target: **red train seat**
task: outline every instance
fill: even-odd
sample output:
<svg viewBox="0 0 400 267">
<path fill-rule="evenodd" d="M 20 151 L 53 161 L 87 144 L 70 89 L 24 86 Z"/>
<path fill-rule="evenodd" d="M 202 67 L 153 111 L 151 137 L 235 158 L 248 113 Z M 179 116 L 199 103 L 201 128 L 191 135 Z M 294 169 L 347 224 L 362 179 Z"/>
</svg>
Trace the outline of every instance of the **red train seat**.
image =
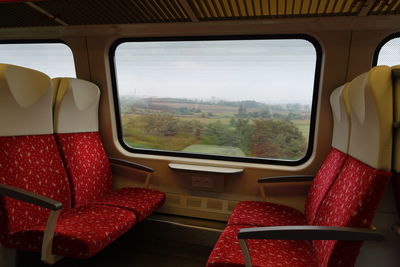
<svg viewBox="0 0 400 267">
<path fill-rule="evenodd" d="M 100 89 L 94 84 L 84 80 L 69 78 L 58 78 L 57 82 L 59 85 L 55 102 L 54 115 L 56 138 L 70 182 L 72 191 L 72 203 L 74 207 L 90 204 L 105 205 L 118 207 L 135 212 L 137 218 L 140 222 L 165 203 L 165 194 L 159 191 L 147 188 L 124 188 L 112 191 L 112 175 L 109 160 L 103 147 L 98 129 L 98 110 L 100 95 Z M 113 161 L 151 174 L 153 169 L 126 161 L 119 161 L 113 158 Z"/>
<path fill-rule="evenodd" d="M 55 260 L 54 254 L 79 258 L 87 258 L 93 255 L 133 226 L 136 221 L 136 216 L 133 212 L 115 207 L 97 206 L 82 206 L 78 208 L 71 208 L 71 198 L 70 185 L 58 149 L 53 132 L 53 120 L 52 116 L 53 98 L 53 89 L 51 79 L 46 75 L 37 71 L 12 65 L 0 64 L 0 131 L 0 241 L 5 247 L 33 251 L 42 251 L 42 260 L 52 264 Z"/>
<path fill-rule="evenodd" d="M 244 225 L 267 226 L 291 225 L 312 224 L 319 207 L 323 198 L 338 175 L 347 157 L 350 125 L 347 95 L 347 84 L 338 88 L 332 93 L 330 99 L 333 115 L 333 120 L 334 124 L 332 140 L 332 148 L 315 177 L 311 176 L 289 177 L 288 182 L 300 181 L 305 180 L 312 179 L 312 183 L 308 193 L 304 214 L 292 208 L 268 202 L 250 201 L 240 202 L 235 208 L 228 221 L 228 225 Z M 273 182 L 274 179 L 269 178 L 258 180 L 261 182 Z"/>
<path fill-rule="evenodd" d="M 258 206 L 251 202 L 239 203 L 238 210 L 234 209 L 232 216 L 237 216 L 230 221 L 214 248 L 207 262 L 207 267 L 224 266 L 304 266 L 354 266 L 360 248 L 363 240 L 378 240 L 382 238 L 376 232 L 366 229 L 370 227 L 374 215 L 385 188 L 391 176 L 392 124 L 392 99 L 391 70 L 388 66 L 376 67 L 354 79 L 347 87 L 351 125 L 349 137 L 341 135 L 348 143 L 348 154 L 336 176 L 332 180 L 324 181 L 324 175 L 320 175 L 320 186 L 314 186 L 314 190 L 318 188 L 315 195 L 320 195 L 313 205 L 317 206 L 310 209 L 306 208 L 306 215 L 302 216 L 292 208 L 282 208 L 284 215 L 278 212 L 279 205 L 262 203 Z M 245 209 L 252 204 L 257 211 L 250 216 L 245 215 L 252 212 Z M 258 219 L 254 214 L 262 214 Z M 308 224 L 300 225 L 302 220 Z M 338 94 L 336 89 L 332 95 Z M 335 118 L 335 108 L 332 104 Z M 267 226 L 255 228 L 253 226 Z"/>
</svg>

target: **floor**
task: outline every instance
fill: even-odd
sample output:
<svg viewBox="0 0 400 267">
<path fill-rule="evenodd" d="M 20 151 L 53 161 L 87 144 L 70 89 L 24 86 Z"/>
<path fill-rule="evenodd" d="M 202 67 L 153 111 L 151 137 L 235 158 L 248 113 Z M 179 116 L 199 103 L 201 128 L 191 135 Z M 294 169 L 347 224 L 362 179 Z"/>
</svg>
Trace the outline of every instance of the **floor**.
<svg viewBox="0 0 400 267">
<path fill-rule="evenodd" d="M 62 259 L 52 266 L 57 267 L 111 267 L 152 267 L 156 266 L 165 267 L 204 267 L 208 257 L 211 252 L 212 247 L 219 235 L 219 231 L 207 231 L 207 229 L 185 228 L 178 224 L 161 222 L 159 218 L 154 221 L 148 221 L 136 226 L 129 232 L 119 238 L 105 249 L 88 260 L 75 260 L 67 258 Z M 38 253 L 18 252 L 17 257 L 17 267 L 43 267 L 48 266 L 40 261 L 40 256 Z M 178 238 L 170 238 L 174 236 Z"/>
</svg>

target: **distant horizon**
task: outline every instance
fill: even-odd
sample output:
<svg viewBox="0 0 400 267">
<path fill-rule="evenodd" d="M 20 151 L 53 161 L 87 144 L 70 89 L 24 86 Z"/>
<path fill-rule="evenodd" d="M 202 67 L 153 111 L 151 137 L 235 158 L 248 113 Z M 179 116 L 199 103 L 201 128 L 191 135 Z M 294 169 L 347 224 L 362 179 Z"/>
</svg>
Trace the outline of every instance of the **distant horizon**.
<svg viewBox="0 0 400 267">
<path fill-rule="evenodd" d="M 269 105 L 272 104 L 298 104 L 306 106 L 311 106 L 311 103 L 291 102 L 264 102 L 259 100 L 249 99 L 234 100 L 230 100 L 219 98 L 212 96 L 210 98 L 206 99 L 193 98 L 183 97 L 170 97 L 150 96 L 142 96 L 130 94 L 119 94 L 119 97 L 133 97 L 143 99 L 149 98 L 158 99 L 178 99 L 194 101 L 204 101 L 211 102 L 215 101 L 222 102 L 220 101 L 229 102 L 241 102 L 254 101 L 260 103 Z"/>
</svg>

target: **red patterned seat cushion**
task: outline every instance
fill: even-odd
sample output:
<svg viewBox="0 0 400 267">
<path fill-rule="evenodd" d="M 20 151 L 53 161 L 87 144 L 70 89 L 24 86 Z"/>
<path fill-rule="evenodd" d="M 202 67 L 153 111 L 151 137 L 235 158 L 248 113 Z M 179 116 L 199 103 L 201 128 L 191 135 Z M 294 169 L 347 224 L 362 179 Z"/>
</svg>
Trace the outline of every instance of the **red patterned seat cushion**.
<svg viewBox="0 0 400 267">
<path fill-rule="evenodd" d="M 334 148 L 332 148 L 330 152 L 327 156 L 313 181 L 309 190 L 305 206 L 305 213 L 307 220 L 308 224 L 313 224 L 316 214 L 324 197 L 335 180 L 339 174 L 348 155 Z"/>
<path fill-rule="evenodd" d="M 62 214 L 57 223 L 53 246 L 53 253 L 57 255 L 62 255 L 75 258 L 89 258 L 124 233 L 134 225 L 136 220 L 135 214 L 129 211 L 113 207 L 103 206 L 83 206 L 78 208 L 70 210 Z M 11 236 L 10 244 L 17 249 L 33 251 L 40 251 L 45 225 L 41 225 L 31 227 L 23 231 L 15 233 Z"/>
<path fill-rule="evenodd" d="M 159 191 L 145 188 L 124 188 L 114 191 L 104 197 L 103 198 L 93 202 L 90 204 L 95 204 L 108 205 L 123 208 L 135 212 L 138 221 L 142 221 L 152 213 L 163 205 L 166 197 L 165 194 Z"/>
<path fill-rule="evenodd" d="M 306 225 L 306 220 L 304 214 L 297 210 L 293 208 L 286 206 L 278 204 L 268 202 L 248 201 L 242 201 L 237 204 L 235 208 L 228 221 L 228 225 L 242 225 L 265 226 L 299 225 Z"/>
<path fill-rule="evenodd" d="M 90 202 L 101 198 L 105 195 L 110 193 L 112 189 L 112 175 L 108 159 L 104 149 L 98 132 L 88 132 L 84 133 L 74 133 L 56 134 L 56 138 L 58 143 L 64 164 L 71 184 L 72 198 L 72 203 L 74 207 L 85 205 Z"/>
<path fill-rule="evenodd" d="M 24 189 L 53 199 L 62 203 L 64 211 L 69 209 L 71 204 L 69 184 L 53 135 L 40 135 L 36 136 L 0 137 L 0 183 Z M 6 197 L 0 197 L 0 241 L 6 246 L 8 246 L 8 236 L 12 233 L 26 229 L 37 224 L 46 223 L 50 210 L 36 206 L 20 201 Z"/>
<path fill-rule="evenodd" d="M 317 267 L 318 265 L 315 259 L 314 251 L 310 241 L 291 240 L 256 240 L 252 239 L 247 241 L 253 267 L 309 267 Z M 206 267 L 244 267 L 244 259 L 237 237 L 238 232 L 242 228 L 250 228 L 251 226 L 232 225 L 225 228 L 218 240 L 209 258 Z"/>
<path fill-rule="evenodd" d="M 314 225 L 353 227 L 370 227 L 374 215 L 387 184 L 392 174 L 388 172 L 377 170 L 349 156 L 344 163 L 343 168 L 338 177 L 330 189 L 323 201 L 315 219 Z M 330 267 L 343 266 L 349 267 L 354 265 L 361 243 L 359 242 L 337 241 L 313 241 L 313 245 L 315 249 L 317 258 L 321 266 L 328 266 Z"/>
</svg>

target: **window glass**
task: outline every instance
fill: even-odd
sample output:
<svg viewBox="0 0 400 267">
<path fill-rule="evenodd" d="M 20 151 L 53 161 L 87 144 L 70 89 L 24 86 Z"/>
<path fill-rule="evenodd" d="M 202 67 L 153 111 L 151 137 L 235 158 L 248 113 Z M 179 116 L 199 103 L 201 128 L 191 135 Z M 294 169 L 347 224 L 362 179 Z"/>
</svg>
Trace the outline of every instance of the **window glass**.
<svg viewBox="0 0 400 267">
<path fill-rule="evenodd" d="M 386 65 L 390 66 L 399 65 L 400 63 L 400 35 L 398 34 L 397 33 L 397 37 L 390 38 L 389 40 L 384 43 L 382 47 L 378 50 L 377 61 L 377 65 Z"/>
<path fill-rule="evenodd" d="M 62 43 L 4 43 L 0 45 L 0 63 L 17 65 L 37 70 L 46 74 L 52 78 L 57 77 L 76 77 L 73 55 L 71 49 L 66 45 Z"/>
<path fill-rule="evenodd" d="M 142 41 L 122 42 L 115 48 L 114 63 L 119 107 L 120 129 L 123 143 L 137 152 L 156 153 L 163 151 L 177 152 L 180 156 L 187 154 L 192 156 L 213 155 L 246 159 L 256 158 L 295 161 L 304 158 L 309 146 L 314 88 L 317 63 L 317 51 L 312 43 L 303 39 L 253 39 L 249 40 L 182 40 Z"/>
</svg>

